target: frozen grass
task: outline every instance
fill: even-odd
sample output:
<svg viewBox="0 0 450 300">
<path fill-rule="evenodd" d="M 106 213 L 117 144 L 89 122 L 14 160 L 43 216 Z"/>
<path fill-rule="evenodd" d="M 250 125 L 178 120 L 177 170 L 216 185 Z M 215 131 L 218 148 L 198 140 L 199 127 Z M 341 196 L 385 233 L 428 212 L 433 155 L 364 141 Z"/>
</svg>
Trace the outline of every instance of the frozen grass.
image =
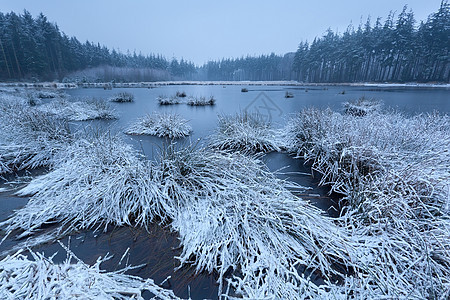
<svg viewBox="0 0 450 300">
<path fill-rule="evenodd" d="M 246 112 L 242 112 L 233 116 L 231 115 L 225 115 L 219 116 L 218 128 L 217 128 L 215 133 L 210 137 L 210 145 L 215 148 L 221 150 L 241 151 L 242 153 L 251 154 L 258 152 L 268 152 L 281 150 L 275 140 L 275 132 L 270 128 L 270 124 L 260 115 L 256 114 L 249 114 Z"/>
<path fill-rule="evenodd" d="M 73 102 L 63 99 L 56 100 L 44 105 L 38 106 L 38 108 L 40 111 L 55 115 L 56 117 L 66 119 L 72 121 L 83 121 L 99 119 L 115 119 L 118 117 L 115 111 L 108 102 L 102 99 L 88 98 L 78 100 Z"/>
<path fill-rule="evenodd" d="M 186 103 L 187 105 L 194 106 L 209 106 L 215 105 L 216 100 L 215 100 L 213 96 L 211 96 L 208 98 L 201 96 L 203 97 L 196 98 L 198 97 L 190 97 Z"/>
<path fill-rule="evenodd" d="M 42 254 L 30 251 L 30 258 L 19 252 L 0 261 L 0 298 L 5 299 L 120 299 L 143 299 L 142 294 L 146 290 L 153 294 L 155 299 L 179 299 L 171 291 L 161 288 L 150 279 L 145 280 L 139 277 L 123 274 L 132 267 L 126 267 L 120 271 L 106 272 L 101 270 L 100 265 L 111 257 L 98 258 L 97 262 L 91 266 L 84 263 L 65 247 L 68 253 L 67 258 L 63 263 L 54 263 L 52 257 L 48 258 Z"/>
<path fill-rule="evenodd" d="M 175 96 L 169 97 L 161 95 L 157 97 L 157 100 L 160 105 L 173 105 L 182 103 L 182 102 L 179 98 Z"/>
<path fill-rule="evenodd" d="M 278 179 L 258 159 L 236 153 L 215 152 L 205 149 L 194 151 L 185 148 L 177 151 L 170 151 L 163 156 L 165 184 L 176 202 L 172 206 L 178 207 L 172 226 L 180 235 L 183 251 L 179 258 L 182 264 L 195 264 L 197 271 L 218 271 L 220 283 L 228 270 L 241 275 L 230 279 L 230 283 L 235 289 L 237 293 L 245 297 L 252 297 L 255 290 L 265 297 L 281 298 L 287 294 L 294 295 L 300 292 L 299 287 L 308 282 L 308 278 L 302 276 L 299 270 L 303 265 L 320 272 L 326 278 L 336 273 L 331 266 L 334 261 L 348 261 L 352 249 L 340 230 L 318 210 L 306 202 L 294 196 L 287 188 L 293 184 Z M 317 287 L 309 281 L 310 286 L 309 292 Z M 302 189 L 298 185 L 293 188 Z"/>
<path fill-rule="evenodd" d="M 306 291 L 313 296 L 321 289 L 302 276 L 302 268 L 306 267 L 319 273 L 327 280 L 331 280 L 332 276 L 344 276 L 332 267 L 335 262 L 350 265 L 354 250 L 345 233 L 317 209 L 292 194 L 287 188 L 302 189 L 290 183 L 279 179 L 267 169 L 259 159 L 236 153 L 215 152 L 209 149 L 186 147 L 177 150 L 175 143 L 163 148 L 160 159 L 154 163 L 144 161 L 128 146 L 115 137 L 98 135 L 76 141 L 56 158 L 52 171 L 35 179 L 20 191 L 20 195 L 32 195 L 27 205 L 15 213 L 11 218 L 0 225 L 9 234 L 18 229 L 21 237 L 34 233 L 42 226 L 49 223 L 60 224 L 59 236 L 75 230 L 90 228 L 100 230 L 109 224 L 116 225 L 146 226 L 157 219 L 179 233 L 183 251 L 179 258 L 181 265 L 194 265 L 198 271 L 218 272 L 220 284 L 227 278 L 239 296 L 250 297 L 258 294 L 278 298 Z M 230 277 L 227 272 L 236 276 Z"/>
<path fill-rule="evenodd" d="M 2 224 L 10 232 L 16 229 L 21 229 L 24 236 L 31 234 L 40 228 L 43 224 L 56 223 L 60 224 L 60 232 L 68 232 L 79 229 L 92 228 L 103 225 L 113 224 L 118 225 L 131 225 L 137 216 L 141 217 L 140 222 L 147 222 L 154 217 L 151 203 L 156 201 L 152 197 L 157 197 L 159 191 L 151 178 L 152 169 L 127 145 L 118 138 L 107 134 L 92 134 L 84 138 L 80 138 L 55 157 L 53 167 L 50 172 L 35 179 L 19 192 L 20 195 L 32 195 L 26 206 L 15 213 L 13 217 Z"/>
<path fill-rule="evenodd" d="M 130 93 L 126 92 L 121 92 L 109 98 L 110 101 L 115 102 L 123 103 L 124 102 L 133 102 L 134 100 L 134 95 Z"/>
<path fill-rule="evenodd" d="M 135 135 L 152 135 L 160 137 L 176 138 L 180 138 L 188 136 L 191 133 L 192 129 L 187 123 L 188 121 L 182 118 L 178 114 L 160 113 L 161 114 L 155 113 L 151 115 L 148 114 L 129 127 L 126 131 L 126 134 Z"/>
<path fill-rule="evenodd" d="M 359 241 L 360 258 L 353 261 L 356 272 L 354 276 L 347 276 L 343 287 L 332 289 L 356 298 L 421 298 L 448 299 L 450 291 L 450 220 L 449 216 L 450 198 L 450 118 L 446 115 L 431 114 L 406 117 L 398 113 L 382 113 L 376 112 L 341 114 L 328 110 L 306 109 L 291 120 L 287 128 L 288 144 L 291 151 L 311 162 L 313 169 L 322 174 L 321 183 L 330 185 L 333 190 L 343 194 L 342 225 L 349 229 L 354 239 Z"/>
<path fill-rule="evenodd" d="M 48 166 L 56 153 L 72 140 L 73 136 L 67 124 L 64 120 L 59 120 L 49 114 L 38 111 L 33 107 L 27 106 L 25 98 L 19 97 L 4 97 L 0 98 L 0 174 L 7 173 L 19 170 L 44 166 Z"/>
<path fill-rule="evenodd" d="M 355 116 L 365 116 L 381 109 L 381 102 L 374 99 L 370 99 L 363 97 L 365 96 L 353 101 L 343 102 L 344 109 L 344 113 Z"/>
</svg>

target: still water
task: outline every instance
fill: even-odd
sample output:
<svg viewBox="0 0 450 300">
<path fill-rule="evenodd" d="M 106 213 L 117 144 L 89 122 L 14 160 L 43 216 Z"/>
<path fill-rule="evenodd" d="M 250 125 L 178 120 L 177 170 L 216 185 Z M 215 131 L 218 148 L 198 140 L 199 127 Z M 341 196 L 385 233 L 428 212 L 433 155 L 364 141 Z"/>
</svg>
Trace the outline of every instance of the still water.
<svg viewBox="0 0 450 300">
<path fill-rule="evenodd" d="M 304 108 L 313 106 L 323 108 L 329 107 L 334 110 L 341 111 L 343 102 L 363 97 L 382 100 L 385 108 L 398 110 L 408 115 L 437 111 L 446 114 L 450 113 L 450 89 L 404 88 L 393 87 L 387 88 L 335 86 L 305 87 L 249 86 L 246 93 L 241 92 L 242 86 L 198 85 L 164 86 L 150 89 L 140 88 L 119 88 L 111 90 L 95 89 L 74 89 L 65 91 L 74 98 L 79 97 L 93 97 L 105 99 L 119 92 L 128 92 L 136 96 L 133 103 L 111 103 L 119 115 L 119 120 L 74 123 L 74 127 L 87 125 L 105 127 L 114 132 L 122 133 L 124 129 L 137 119 L 153 112 L 166 112 L 175 113 L 187 120 L 194 131 L 190 137 L 179 140 L 180 144 L 199 141 L 204 144 L 217 125 L 217 116 L 235 114 L 243 111 L 260 113 L 272 122 L 272 126 L 276 128 L 283 126 L 290 115 Z M 110 271 L 120 268 L 118 263 L 123 253 L 129 248 L 129 263 L 133 265 L 145 264 L 141 267 L 128 273 L 152 279 L 159 284 L 171 275 L 171 279 L 165 283 L 164 287 L 172 289 L 178 296 L 195 299 L 217 297 L 216 274 L 203 274 L 197 275 L 189 268 L 173 271 L 179 265 L 174 257 L 181 254 L 177 235 L 165 228 L 154 224 L 148 231 L 132 228 L 111 228 L 105 233 L 94 233 L 90 231 L 74 234 L 71 238 L 70 248 L 80 258 L 90 264 L 94 263 L 99 255 L 104 257 L 106 253 L 115 254 L 114 258 L 104 264 L 103 268 Z M 278 176 L 289 179 L 309 188 L 301 197 L 310 201 L 332 217 L 336 216 L 337 199 L 327 195 L 327 188 L 317 187 L 318 179 L 308 175 L 311 170 L 300 161 L 281 153 L 271 153 L 262 158 L 271 171 L 282 170 Z M 160 106 L 156 100 L 159 95 L 172 96 L 178 91 L 183 91 L 189 96 L 215 96 L 216 106 L 192 107 L 184 104 Z M 124 139 L 153 160 L 156 155 L 164 139 L 148 136 L 128 136 L 123 134 Z M 5 219 L 12 209 L 24 206 L 26 199 L 14 197 L 9 193 L 0 193 L 0 219 Z M 40 246 L 36 250 L 50 255 L 57 251 L 61 252 L 54 260 L 62 260 L 66 257 L 58 244 Z M 12 240 L 0 246 L 1 251 L 12 245 Z M 294 98 L 284 98 L 287 91 L 293 94 Z M 68 243 L 68 237 L 63 242 Z"/>
</svg>

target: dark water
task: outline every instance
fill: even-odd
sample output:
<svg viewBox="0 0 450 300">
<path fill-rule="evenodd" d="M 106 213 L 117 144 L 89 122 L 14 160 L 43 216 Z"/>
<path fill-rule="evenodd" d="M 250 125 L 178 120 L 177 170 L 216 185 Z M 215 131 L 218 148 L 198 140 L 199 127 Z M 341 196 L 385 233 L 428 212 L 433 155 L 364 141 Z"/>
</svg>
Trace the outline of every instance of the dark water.
<svg viewBox="0 0 450 300">
<path fill-rule="evenodd" d="M 303 87 L 251 86 L 246 94 L 241 92 L 242 86 L 167 86 L 151 89 L 137 88 L 105 90 L 101 89 L 75 89 L 66 91 L 70 96 L 106 98 L 124 90 L 135 95 L 135 101 L 131 103 L 111 103 L 121 117 L 116 121 L 99 121 L 74 123 L 75 128 L 86 125 L 106 127 L 115 132 L 121 132 L 138 118 L 153 112 L 169 112 L 176 113 L 188 120 L 193 129 L 193 134 L 189 137 L 178 141 L 178 143 L 203 142 L 207 141 L 207 136 L 213 132 L 217 125 L 217 116 L 221 114 L 234 114 L 241 111 L 259 112 L 272 122 L 273 127 L 281 127 L 290 115 L 304 108 L 313 106 L 322 108 L 329 107 L 335 110 L 341 110 L 343 102 L 356 99 L 363 96 L 384 101 L 384 107 L 397 109 L 409 115 L 437 111 L 450 114 L 450 89 L 402 88 L 373 88 L 328 86 L 330 87 Z M 114 258 L 102 265 L 105 270 L 115 270 L 122 267 L 118 263 L 123 254 L 129 248 L 129 264 L 133 265 L 146 264 L 144 266 L 128 273 L 152 279 L 158 284 L 171 275 L 171 279 L 163 285 L 173 290 L 178 295 L 185 298 L 189 296 L 193 299 L 208 298 L 216 298 L 217 294 L 216 276 L 212 274 L 195 274 L 193 269 L 186 267 L 174 272 L 179 262 L 174 258 L 181 253 L 178 239 L 176 234 L 158 225 L 153 225 L 148 232 L 142 229 L 124 227 L 120 228 L 111 228 L 105 233 L 95 233 L 88 231 L 75 234 L 71 238 L 70 248 L 80 258 L 89 264 L 94 263 L 99 255 L 114 254 Z M 281 170 L 278 176 L 311 188 L 299 196 L 310 201 L 332 217 L 337 215 L 337 198 L 328 196 L 328 189 L 317 186 L 318 178 L 308 175 L 311 171 L 302 161 L 293 159 L 286 154 L 278 153 L 270 153 L 263 158 L 268 167 L 273 171 Z M 185 91 L 188 96 L 215 96 L 216 106 L 192 107 L 184 104 L 160 106 L 155 99 L 160 95 L 172 96 L 178 91 Z M 126 141 L 142 151 L 151 159 L 155 157 L 164 139 L 147 136 L 131 136 L 123 135 Z M 24 205 L 28 199 L 11 196 L 11 192 L 0 192 L 0 220 L 7 218 L 13 210 Z M 64 252 L 58 244 L 40 246 L 37 250 L 50 255 L 59 250 L 56 260 L 63 260 L 65 256 Z M 4 250 L 14 244 L 15 240 L 7 240 L 0 248 Z M 292 92 L 294 98 L 284 98 L 286 91 Z M 62 241 L 68 244 L 68 237 Z"/>
</svg>

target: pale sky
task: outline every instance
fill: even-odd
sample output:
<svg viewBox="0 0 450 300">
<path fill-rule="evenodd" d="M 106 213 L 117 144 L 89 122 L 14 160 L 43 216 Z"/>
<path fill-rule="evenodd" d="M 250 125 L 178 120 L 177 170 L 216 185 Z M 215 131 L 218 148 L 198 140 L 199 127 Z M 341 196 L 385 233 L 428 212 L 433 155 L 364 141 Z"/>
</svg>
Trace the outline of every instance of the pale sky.
<svg viewBox="0 0 450 300">
<path fill-rule="evenodd" d="M 41 12 L 52 22 L 56 22 L 61 30 L 70 36 L 75 36 L 82 42 L 89 40 L 124 52 L 128 50 L 137 52 L 161 54 L 170 60 L 172 57 L 188 59 L 199 65 L 211 59 L 215 59 L 274 53 L 281 54 L 295 51 L 301 41 L 311 41 L 317 36 L 322 36 L 328 28 L 342 33 L 351 22 L 355 27 L 370 15 L 373 23 L 379 15 L 384 21 L 390 10 L 400 13 L 405 3 L 415 14 L 416 21 L 426 20 L 428 15 L 438 10 L 441 0 L 324 0 L 306 1 L 300 0 L 258 1 L 230 0 L 226 1 L 198 0 L 182 1 L 168 0 L 164 1 L 136 0 L 121 1 L 109 0 L 0 0 L 0 11 L 4 13 L 12 11 L 21 14 L 25 8 L 35 17 Z"/>
</svg>

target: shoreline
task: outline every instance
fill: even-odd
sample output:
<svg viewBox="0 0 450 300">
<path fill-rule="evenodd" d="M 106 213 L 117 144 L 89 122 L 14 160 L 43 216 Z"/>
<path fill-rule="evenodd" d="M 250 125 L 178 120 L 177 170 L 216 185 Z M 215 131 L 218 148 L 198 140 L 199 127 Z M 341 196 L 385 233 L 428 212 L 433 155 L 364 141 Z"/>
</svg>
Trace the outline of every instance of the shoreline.
<svg viewBox="0 0 450 300">
<path fill-rule="evenodd" d="M 391 88 L 437 88 L 450 89 L 450 83 L 306 83 L 294 81 L 157 81 L 155 82 L 138 82 L 116 83 L 107 82 L 87 83 L 77 83 L 41 82 L 37 83 L 27 82 L 12 82 L 8 83 L 4 82 L 0 82 L 0 88 L 22 87 L 27 88 L 50 88 L 61 89 L 84 88 L 103 88 L 107 89 L 114 88 L 154 88 L 164 86 L 201 85 L 243 86 L 303 86 L 307 87 L 314 86 L 339 86 L 362 87 Z"/>
</svg>

